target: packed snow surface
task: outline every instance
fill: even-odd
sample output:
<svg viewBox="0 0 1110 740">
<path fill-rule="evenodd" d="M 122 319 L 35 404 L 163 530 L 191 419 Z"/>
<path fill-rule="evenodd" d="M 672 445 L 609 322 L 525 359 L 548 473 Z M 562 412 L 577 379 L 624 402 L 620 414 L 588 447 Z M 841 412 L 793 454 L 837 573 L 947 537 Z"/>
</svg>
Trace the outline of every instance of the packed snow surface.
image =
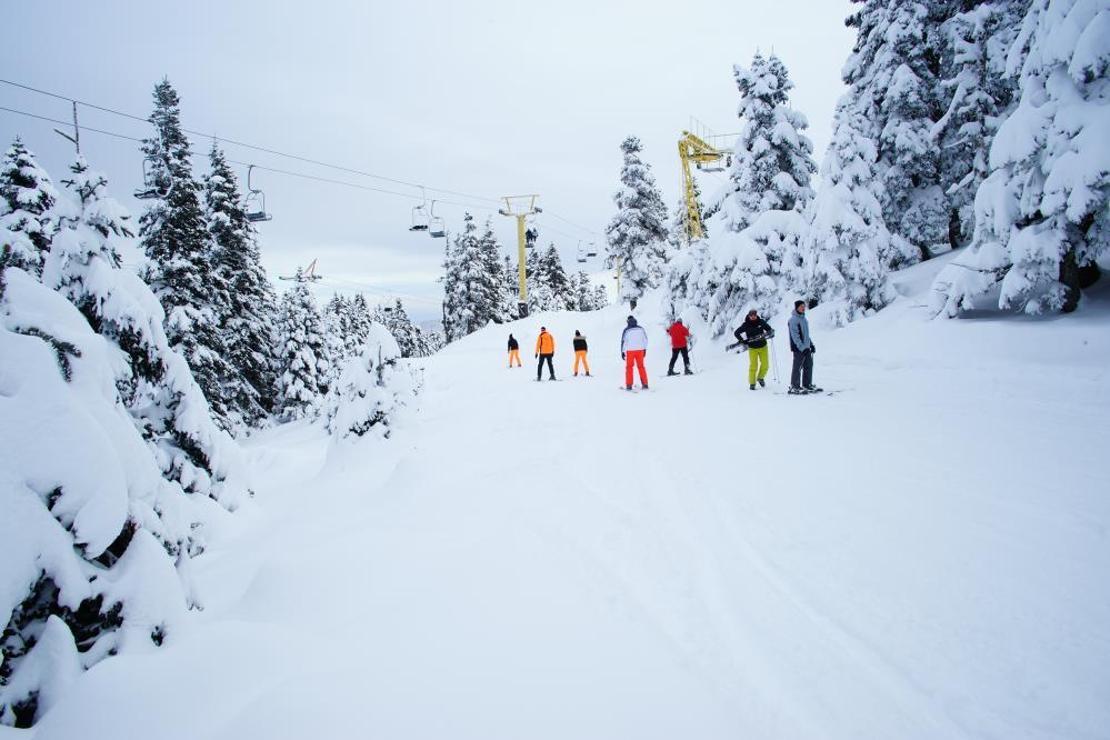
<svg viewBox="0 0 1110 740">
<path fill-rule="evenodd" d="M 480 331 L 427 360 L 420 404 L 383 439 L 371 435 L 356 445 L 333 445 L 320 427 L 301 421 L 258 434 L 249 443 L 258 497 L 235 517 L 237 530 L 193 563 L 206 610 L 160 650 L 108 659 L 81 676 L 33 731 L 0 730 L 0 738 L 269 738 L 599 738 L 1110 738 L 1110 514 L 1105 457 L 1110 421 L 1110 291 L 1092 292 L 1078 315 L 1038 319 L 985 314 L 958 321 L 930 321 L 924 294 L 941 260 L 899 273 L 901 299 L 876 316 L 832 332 L 812 316 L 816 381 L 837 396 L 786 397 L 785 316 L 776 317 L 778 378 L 757 393 L 747 390 L 747 357 L 726 353 L 695 325 L 694 377 L 663 378 L 669 352 L 654 298 L 637 314 L 650 333 L 651 392 L 624 393 L 618 343 L 627 309 L 550 314 Z M 527 359 L 541 323 L 556 335 L 559 382 L 535 382 L 534 366 L 508 370 L 504 340 L 514 331 Z M 587 335 L 594 378 L 570 377 L 574 329 Z"/>
</svg>

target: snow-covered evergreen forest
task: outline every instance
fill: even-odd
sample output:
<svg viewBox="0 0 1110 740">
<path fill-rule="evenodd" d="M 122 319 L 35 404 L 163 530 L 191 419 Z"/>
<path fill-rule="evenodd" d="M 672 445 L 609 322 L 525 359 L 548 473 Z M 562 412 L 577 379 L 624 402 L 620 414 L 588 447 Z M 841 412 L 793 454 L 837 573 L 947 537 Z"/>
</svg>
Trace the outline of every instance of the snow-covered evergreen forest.
<svg viewBox="0 0 1110 740">
<path fill-rule="evenodd" d="M 801 110 L 795 60 L 771 39 L 729 51 L 727 120 L 684 191 L 667 174 L 675 152 L 652 149 L 654 117 L 617 109 L 622 133 L 606 143 L 604 221 L 560 216 L 559 195 L 482 197 L 457 190 L 469 171 L 501 169 L 506 150 L 477 152 L 477 123 L 459 115 L 459 140 L 430 145 L 438 166 L 462 172 L 441 186 L 380 175 L 191 129 L 191 101 L 149 60 L 154 89 L 139 137 L 98 126 L 117 111 L 0 78 L 3 85 L 72 103 L 73 124 L 5 106 L 19 127 L 0 158 L 0 739 L 91 737 L 829 737 L 1110 738 L 1110 544 L 1103 449 L 1110 424 L 1110 0 L 849 0 L 849 55 L 820 61 L 840 70 L 839 99 L 831 110 Z M 272 205 L 251 176 L 298 177 L 311 188 L 354 188 L 423 240 L 433 273 L 419 275 L 436 299 L 319 274 L 315 251 L 347 250 L 375 271 L 418 272 L 376 243 L 306 244 L 289 274 L 266 268 Z M 728 344 L 753 310 L 770 324 L 772 375 L 748 376 L 749 340 Z M 652 384 L 624 381 L 626 321 L 644 326 Z M 785 398 L 789 363 L 807 351 L 823 384 L 806 402 Z M 132 147 L 129 173 L 98 162 L 97 135 Z M 360 224 L 361 212 L 311 213 L 313 232 Z M 804 352 L 785 338 L 801 312 L 816 341 Z M 681 350 L 693 353 L 693 378 L 662 372 Z M 65 167 L 46 166 L 35 150 L 65 145 Z M 294 159 L 285 169 L 237 159 L 262 153 Z M 527 363 L 554 352 L 550 384 Z M 521 117 L 551 115 L 542 100 L 525 105 Z M 589 342 L 590 369 L 569 365 Z M 829 133 L 821 152 L 810 139 L 818 124 Z M 689 345 L 671 330 L 678 319 L 692 332 Z M 518 342 L 524 369 L 505 359 Z"/>
</svg>

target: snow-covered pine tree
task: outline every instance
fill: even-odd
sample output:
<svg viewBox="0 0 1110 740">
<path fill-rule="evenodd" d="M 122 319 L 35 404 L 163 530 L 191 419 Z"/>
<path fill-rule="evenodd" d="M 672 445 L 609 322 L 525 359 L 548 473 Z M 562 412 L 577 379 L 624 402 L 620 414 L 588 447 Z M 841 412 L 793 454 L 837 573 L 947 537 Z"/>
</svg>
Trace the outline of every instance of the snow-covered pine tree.
<svg viewBox="0 0 1110 740">
<path fill-rule="evenodd" d="M 402 353 L 389 329 L 375 322 L 371 327 L 364 347 L 359 355 L 347 361 L 329 401 L 328 414 L 328 429 L 339 442 L 353 441 L 369 433 L 384 438 L 389 438 L 392 423 L 397 413 L 411 398 L 415 390 L 412 374 L 400 361 Z"/>
<path fill-rule="evenodd" d="M 322 312 L 323 334 L 330 370 L 327 382 L 329 388 L 337 378 L 347 359 L 358 354 L 362 348 L 355 340 L 352 331 L 349 300 L 337 293 L 333 293 L 333 297 L 325 306 Z"/>
<path fill-rule="evenodd" d="M 162 476 L 169 450 L 151 447 L 121 395 L 133 382 L 127 362 L 120 362 L 120 351 L 106 335 L 97 335 L 73 304 L 20 269 L 0 268 L 0 374 L 6 390 L 0 400 L 0 528 L 0 559 L 5 573 L 0 594 L 0 724 L 27 728 L 49 711 L 83 670 L 116 653 L 142 652 L 174 635 L 190 605 L 197 603 L 188 577 L 187 558 L 201 547 L 206 521 L 215 511 Z M 154 307 L 157 321 L 147 325 L 134 321 L 137 340 L 157 333 L 166 352 L 159 305 L 139 279 L 105 262 L 97 243 L 101 237 L 83 220 L 78 227 L 89 250 L 86 276 L 105 300 L 105 312 Z M 192 398 L 204 401 L 182 358 L 175 358 L 191 389 L 183 394 L 186 407 Z"/>
<path fill-rule="evenodd" d="M 233 425 L 228 413 L 233 403 L 228 394 L 229 380 L 234 373 L 227 359 L 228 350 L 218 322 L 227 314 L 227 288 L 217 275 L 212 243 L 207 231 L 200 195 L 200 185 L 193 177 L 189 142 L 181 128 L 178 94 L 165 78 L 154 89 L 154 110 L 149 118 L 157 135 L 145 140 L 142 149 L 148 159 L 152 180 L 161 197 L 155 198 L 140 219 L 140 239 L 150 261 L 144 277 L 161 303 L 166 315 L 166 332 L 172 347 L 183 354 L 209 402 L 214 418 L 225 429 Z"/>
<path fill-rule="evenodd" d="M 183 357 L 171 347 L 163 327 L 164 315 L 148 287 L 132 273 L 122 269 L 117 240 L 131 236 L 128 213 L 106 193 L 106 179 L 79 157 L 64 185 L 71 200 L 44 266 L 43 282 L 61 293 L 83 314 L 93 330 L 120 348 L 129 362 L 129 376 L 119 382 L 121 397 L 135 418 L 135 422 L 155 450 L 164 476 L 188 492 L 208 495 L 232 509 L 239 504 L 244 492 L 237 478 L 238 447 L 213 424 L 206 400 Z"/>
<path fill-rule="evenodd" d="M 472 215 L 467 213 L 464 218 L 464 228 L 456 238 L 456 275 L 453 304 L 455 313 L 451 321 L 456 338 L 469 334 L 487 325 L 491 320 L 498 319 L 499 300 L 502 288 L 498 280 L 500 272 L 495 253 L 491 259 L 488 249 L 484 248 Z"/>
<path fill-rule="evenodd" d="M 462 302 L 459 287 L 461 264 L 460 258 L 463 234 L 455 234 L 454 239 L 446 242 L 443 266 L 444 274 L 442 279 L 444 292 L 443 307 L 443 325 L 446 342 L 450 342 L 465 336 L 461 321 Z"/>
<path fill-rule="evenodd" d="M 106 192 L 106 180 L 79 157 L 57 202 L 58 228 L 43 264 L 41 284 L 24 271 L 0 265 L 0 374 L 8 380 L 0 409 L 0 479 L 18 482 L 0 487 L 0 558 L 12 576 L 0 597 L 0 723 L 27 727 L 48 710 L 78 673 L 112 654 L 159 644 L 177 628 L 187 608 L 199 604 L 188 576 L 188 559 L 204 549 L 206 524 L 219 509 L 202 503 L 206 495 L 232 510 L 246 494 L 239 473 L 242 463 L 233 441 L 213 424 L 203 394 L 182 357 L 171 349 L 163 327 L 164 314 L 158 300 L 137 276 L 121 267 L 118 241 L 130 237 L 127 214 Z"/>
<path fill-rule="evenodd" d="M 513 319 L 517 313 L 515 292 L 508 291 L 504 265 L 502 261 L 500 245 L 495 236 L 491 217 L 486 219 L 480 241 L 480 252 L 484 268 L 492 280 L 493 300 L 494 305 L 490 313 L 490 318 L 498 323 Z"/>
<path fill-rule="evenodd" d="M 401 299 L 396 299 L 390 311 L 384 313 L 385 319 L 385 325 L 397 343 L 401 357 L 406 358 L 424 356 L 425 350 L 420 329 L 414 325 L 404 308 Z"/>
<path fill-rule="evenodd" d="M 722 203 L 720 212 L 711 220 L 709 257 L 692 248 L 685 280 L 671 280 L 676 291 L 695 292 L 694 304 L 701 309 L 716 336 L 737 323 L 750 308 L 757 308 L 764 317 L 775 314 L 782 304 L 784 291 L 798 288 L 802 282 L 800 241 L 806 229 L 801 212 L 812 198 L 810 178 L 815 169 L 809 140 L 802 132 L 808 127 L 804 116 L 789 107 L 788 91 L 793 87 L 784 64 L 775 56 L 765 59 L 757 53 L 748 69 L 738 65 L 733 69 L 741 99 L 738 111 L 742 124 L 729 173 L 732 188 Z M 676 310 L 681 310 L 683 303 L 675 301 Z"/>
<path fill-rule="evenodd" d="M 542 279 L 551 294 L 551 310 L 565 310 L 574 306 L 574 295 L 555 244 L 551 242 L 540 258 Z"/>
<path fill-rule="evenodd" d="M 512 321 L 519 317 L 519 276 L 517 267 L 506 253 L 503 258 L 502 271 L 503 300 L 502 315 L 505 321 Z"/>
<path fill-rule="evenodd" d="M 209 154 L 210 170 L 204 181 L 206 223 L 211 243 L 214 281 L 225 291 L 220 322 L 231 370 L 226 391 L 229 418 L 241 424 L 254 425 L 273 410 L 275 398 L 274 350 L 276 345 L 273 326 L 276 315 L 276 298 L 262 263 L 255 231 L 247 219 L 236 177 L 227 162 L 223 151 L 214 142 Z"/>
<path fill-rule="evenodd" d="M 622 187 L 612 196 L 618 211 L 606 228 L 609 261 L 621 270 L 621 301 L 628 301 L 633 308 L 645 291 L 658 285 L 664 269 L 666 244 L 668 236 L 666 225 L 667 216 L 666 209 L 650 168 L 640 157 L 642 147 L 638 138 L 631 136 L 622 141 L 623 164 L 620 176 Z"/>
<path fill-rule="evenodd" d="M 347 302 L 348 316 L 348 326 L 349 336 L 346 344 L 348 357 L 354 356 L 360 352 L 369 334 L 370 328 L 372 322 L 371 311 L 363 293 L 359 293 Z"/>
<path fill-rule="evenodd" d="M 885 307 L 895 297 L 888 276 L 889 262 L 886 257 L 901 250 L 890 243 L 901 238 L 889 233 L 883 219 L 881 203 L 873 190 L 875 186 L 874 167 L 877 155 L 873 139 L 861 133 L 868 125 L 848 94 L 838 104 L 834 120 L 833 137 L 822 165 L 822 185 L 806 214 L 809 227 L 803 243 L 807 279 L 802 294 L 829 307 L 829 314 L 834 324 L 841 325 Z"/>
<path fill-rule="evenodd" d="M 41 274 L 44 255 L 48 251 L 56 226 L 56 219 L 52 211 L 58 194 L 47 173 L 38 164 L 33 154 L 28 150 L 17 136 L 0 162 L 0 248 L 6 246 L 10 249 L 9 266 L 23 269 L 37 276 Z"/>
<path fill-rule="evenodd" d="M 594 310 L 604 308 L 610 305 L 609 293 L 604 285 L 597 285 L 594 289 L 593 293 L 594 295 L 593 302 Z"/>
<path fill-rule="evenodd" d="M 939 154 L 940 180 L 948 195 L 950 211 L 949 235 L 952 247 L 963 246 L 970 239 L 974 224 L 974 198 L 979 186 L 989 173 L 988 159 L 991 142 L 1015 95 L 1017 81 L 1005 74 L 1005 58 L 1017 32 L 1027 0 L 974 0 L 964 3 L 964 10 L 953 14 L 943 25 L 950 53 L 945 55 L 946 77 L 941 84 L 949 96 L 945 113 L 933 126 L 930 135 Z"/>
<path fill-rule="evenodd" d="M 946 108 L 941 97 L 941 64 L 947 42 L 941 29 L 949 3 L 917 0 L 852 0 L 862 5 L 846 22 L 858 32 L 854 49 L 843 69 L 843 79 L 849 86 L 848 97 L 869 125 L 860 132 L 871 138 L 877 157 L 874 167 L 879 186 L 876 190 L 888 229 L 904 238 L 891 243 L 896 246 L 912 245 L 913 249 L 889 255 L 890 267 L 896 270 L 949 248 L 950 209 L 941 178 L 939 153 L 930 133 Z"/>
<path fill-rule="evenodd" d="M 1033 0 L 1008 55 L 1007 73 L 1019 79 L 1020 100 L 994 136 L 989 159 L 991 173 L 977 191 L 975 234 L 970 248 L 939 273 L 934 284 L 933 308 L 941 315 L 953 316 L 974 305 L 974 299 L 1000 283 L 999 308 L 1017 308 L 1029 313 L 1075 310 L 1083 287 L 1098 279 L 1097 259 L 1110 249 L 1110 147 L 1106 147 L 1106 132 L 1110 126 L 1110 0 Z"/>
<path fill-rule="evenodd" d="M 309 290 L 301 278 L 301 271 L 298 267 L 294 287 L 284 294 L 279 303 L 279 344 L 277 392 L 277 410 L 282 419 L 289 420 L 315 416 L 319 412 L 323 401 L 327 394 L 332 373 L 332 363 L 327 344 L 324 321 Z"/>
</svg>

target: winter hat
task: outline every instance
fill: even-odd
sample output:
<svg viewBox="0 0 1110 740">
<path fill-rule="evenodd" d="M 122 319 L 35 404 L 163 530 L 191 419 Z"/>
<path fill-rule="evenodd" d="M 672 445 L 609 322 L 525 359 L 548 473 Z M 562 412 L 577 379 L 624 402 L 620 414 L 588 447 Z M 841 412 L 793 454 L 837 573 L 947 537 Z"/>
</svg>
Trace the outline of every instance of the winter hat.
<svg viewBox="0 0 1110 740">
<path fill-rule="evenodd" d="M 541 332 L 547 331 L 545 326 L 541 326 Z"/>
<path fill-rule="evenodd" d="M 635 317 L 631 315 L 627 317 L 627 324 L 629 327 L 633 327 L 637 325 L 637 321 L 636 321 Z"/>
<path fill-rule="evenodd" d="M 575 330 L 575 336 L 581 336 L 580 332 L 579 330 Z"/>
<path fill-rule="evenodd" d="M 804 306 L 806 301 L 802 300 L 796 300 L 794 303 L 794 310 L 796 311 L 800 306 Z"/>
</svg>

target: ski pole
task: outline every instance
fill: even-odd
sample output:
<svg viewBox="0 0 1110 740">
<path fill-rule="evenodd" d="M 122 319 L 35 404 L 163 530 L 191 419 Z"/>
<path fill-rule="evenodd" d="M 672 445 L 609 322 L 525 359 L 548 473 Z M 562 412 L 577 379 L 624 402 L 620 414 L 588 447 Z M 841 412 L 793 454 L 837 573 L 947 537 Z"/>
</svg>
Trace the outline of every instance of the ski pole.
<svg viewBox="0 0 1110 740">
<path fill-rule="evenodd" d="M 776 385 L 779 385 L 780 383 L 777 367 L 778 367 L 777 352 L 773 340 L 768 343 L 771 345 L 772 363 L 772 369 Z"/>
</svg>

